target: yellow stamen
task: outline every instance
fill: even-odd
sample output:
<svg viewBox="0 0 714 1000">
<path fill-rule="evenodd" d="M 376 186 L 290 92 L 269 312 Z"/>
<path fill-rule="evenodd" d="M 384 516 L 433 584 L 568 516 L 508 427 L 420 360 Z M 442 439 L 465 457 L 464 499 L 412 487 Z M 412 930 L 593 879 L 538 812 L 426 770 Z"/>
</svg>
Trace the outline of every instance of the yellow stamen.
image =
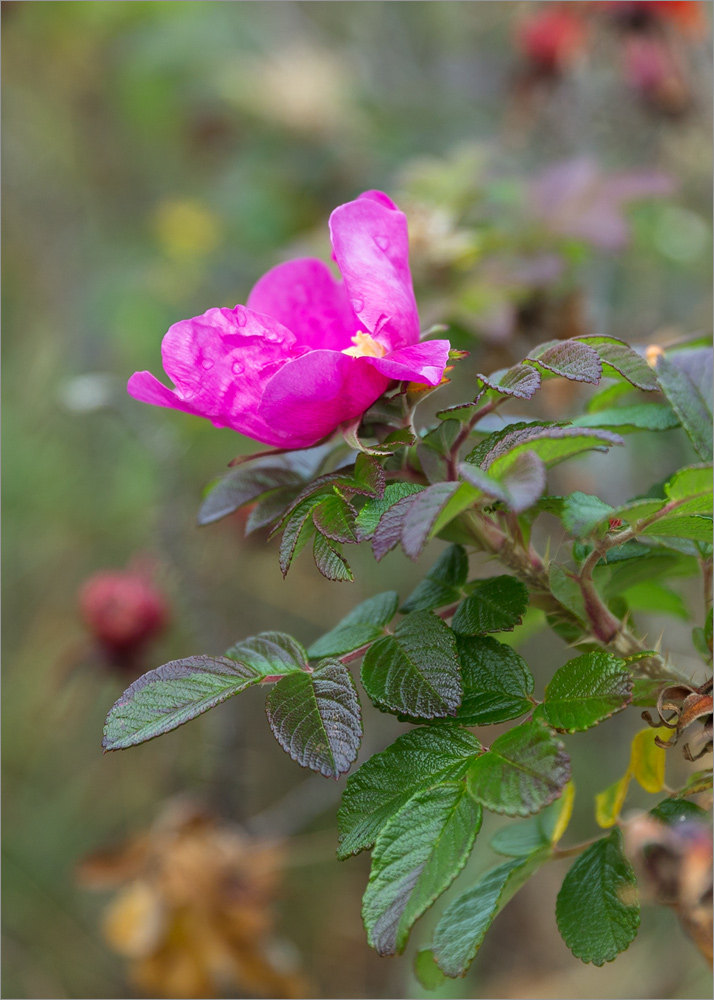
<svg viewBox="0 0 714 1000">
<path fill-rule="evenodd" d="M 365 356 L 376 357 L 383 357 L 387 352 L 386 347 L 377 341 L 369 334 L 363 332 L 359 332 L 351 338 L 354 346 L 343 350 L 342 353 L 354 357 L 361 357 Z"/>
</svg>

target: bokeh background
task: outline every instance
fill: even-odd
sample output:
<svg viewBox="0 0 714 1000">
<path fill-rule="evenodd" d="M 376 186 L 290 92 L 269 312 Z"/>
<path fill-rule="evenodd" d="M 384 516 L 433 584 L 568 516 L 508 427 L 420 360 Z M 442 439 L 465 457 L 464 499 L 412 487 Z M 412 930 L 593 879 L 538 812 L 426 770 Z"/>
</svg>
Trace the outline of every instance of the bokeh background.
<svg viewBox="0 0 714 1000">
<path fill-rule="evenodd" d="M 174 795 L 184 795 L 260 840 L 290 835 L 272 875 L 245 897 L 247 912 L 274 914 L 254 928 L 254 941 L 286 975 L 285 995 L 264 981 L 265 996 L 426 997 L 411 973 L 411 956 L 435 917 L 428 914 L 403 959 L 381 960 L 367 948 L 359 914 L 369 858 L 335 861 L 335 812 L 341 786 L 302 772 L 280 749 L 265 724 L 261 693 L 250 691 L 184 728 L 132 751 L 101 756 L 103 716 L 132 677 L 103 655 L 78 614 L 78 591 L 91 574 L 139 561 L 171 607 L 171 623 L 144 654 L 144 669 L 194 652 L 219 653 L 236 639 L 275 627 L 309 643 L 360 600 L 388 587 L 409 593 L 416 569 L 394 552 L 377 567 L 361 548 L 352 554 L 355 584 L 328 584 L 304 554 L 283 582 L 274 543 L 244 533 L 240 514 L 205 529 L 194 526 L 203 488 L 253 443 L 185 414 L 148 408 L 126 397 L 124 383 L 134 370 L 160 371 L 160 339 L 173 321 L 241 301 L 264 270 L 289 256 L 328 253 L 326 221 L 332 208 L 370 187 L 384 188 L 407 210 L 411 224 L 413 265 L 423 323 L 448 322 L 453 343 L 473 352 L 440 404 L 473 395 L 473 373 L 519 360 L 535 342 L 594 329 L 641 344 L 670 342 L 709 330 L 711 261 L 711 4 L 562 4 L 566 22 L 530 23 L 552 5 L 510 2 L 3 2 L 4 631 L 3 997 L 30 998 L 257 995 L 261 976 L 220 992 L 190 992 L 191 974 L 161 966 L 153 993 L 130 979 L 143 942 L 132 937 L 152 902 L 126 903 L 112 934 L 101 917 L 113 891 L 95 887 L 121 878 L 121 856 L 79 865 L 87 855 L 153 828 Z M 441 990 L 443 997 L 706 997 L 709 972 L 669 911 L 645 907 L 639 939 L 616 963 L 599 970 L 574 960 L 558 936 L 553 910 L 563 866 L 551 865 L 498 918 L 469 976 Z M 623 455 L 579 461 L 550 488 L 589 489 L 615 502 L 668 475 L 688 452 L 685 439 L 676 431 L 631 442 Z M 573 834 L 591 835 L 591 795 L 618 778 L 637 719 L 625 715 L 572 742 L 578 797 Z M 666 617 L 644 617 L 641 626 L 695 671 L 687 612 L 675 603 Z M 531 620 L 513 637 L 541 679 L 567 658 L 566 648 Z M 367 707 L 363 757 L 393 740 L 402 727 Z M 576 411 L 583 393 L 553 382 L 539 404 L 550 417 Z M 185 870 L 198 898 L 211 892 L 199 863 Z M 491 866 L 485 829 L 469 873 Z M 696 590 L 676 581 L 674 589 L 701 613 Z M 434 542 L 416 570 L 421 573 L 441 550 Z M 661 8 L 645 17 L 622 8 Z M 633 806 L 652 798 L 635 792 Z"/>
</svg>

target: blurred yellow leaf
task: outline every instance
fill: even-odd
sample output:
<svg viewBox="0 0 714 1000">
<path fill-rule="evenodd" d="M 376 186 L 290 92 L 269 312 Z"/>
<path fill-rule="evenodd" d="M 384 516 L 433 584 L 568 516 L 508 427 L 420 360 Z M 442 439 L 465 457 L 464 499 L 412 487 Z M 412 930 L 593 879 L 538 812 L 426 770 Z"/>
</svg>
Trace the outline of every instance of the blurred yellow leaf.
<svg viewBox="0 0 714 1000">
<path fill-rule="evenodd" d="M 554 828 L 550 838 L 551 844 L 557 844 L 562 837 L 566 830 L 572 815 L 574 802 L 575 790 L 574 783 L 571 781 L 566 784 L 559 801 L 560 805 L 560 811 Z"/>
<path fill-rule="evenodd" d="M 665 750 L 655 744 L 655 738 L 659 736 L 660 740 L 667 740 L 672 734 L 673 730 L 647 728 L 636 734 L 632 741 L 630 764 L 630 772 L 645 791 L 653 793 L 661 792 L 664 784 L 665 764 Z"/>
<path fill-rule="evenodd" d="M 603 828 L 609 828 L 616 823 L 624 803 L 631 778 L 629 769 L 623 777 L 602 792 L 596 795 L 595 802 L 595 814 L 598 825 Z"/>
<path fill-rule="evenodd" d="M 139 958 L 151 952 L 156 946 L 164 931 L 164 909 L 161 898 L 153 888 L 144 880 L 136 880 L 128 885 L 107 907 L 102 921 L 103 933 L 106 940 L 117 952 L 131 958 Z"/>
</svg>

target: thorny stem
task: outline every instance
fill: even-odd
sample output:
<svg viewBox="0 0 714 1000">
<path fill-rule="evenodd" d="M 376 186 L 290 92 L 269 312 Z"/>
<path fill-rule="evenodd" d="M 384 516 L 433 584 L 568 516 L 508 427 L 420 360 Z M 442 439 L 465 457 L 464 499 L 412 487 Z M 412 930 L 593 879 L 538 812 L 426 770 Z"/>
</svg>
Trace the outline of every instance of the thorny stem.
<svg viewBox="0 0 714 1000">
<path fill-rule="evenodd" d="M 498 406 L 502 399 L 498 399 L 486 404 L 477 410 L 467 423 L 465 423 L 454 441 L 449 453 L 448 460 L 448 479 L 454 481 L 458 480 L 458 466 L 459 453 L 463 445 L 468 439 L 476 424 L 486 415 L 490 413 Z"/>
</svg>

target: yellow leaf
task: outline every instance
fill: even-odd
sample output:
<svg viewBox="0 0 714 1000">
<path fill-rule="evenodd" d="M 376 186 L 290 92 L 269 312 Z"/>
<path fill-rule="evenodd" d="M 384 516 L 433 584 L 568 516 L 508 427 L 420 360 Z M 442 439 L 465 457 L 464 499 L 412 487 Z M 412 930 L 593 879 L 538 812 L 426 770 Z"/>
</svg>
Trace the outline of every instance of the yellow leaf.
<svg viewBox="0 0 714 1000">
<path fill-rule="evenodd" d="M 595 813 L 596 821 L 601 828 L 611 828 L 617 821 L 626 797 L 631 777 L 629 769 L 624 776 L 595 797 Z"/>
<path fill-rule="evenodd" d="M 652 793 L 660 792 L 664 786 L 665 764 L 665 750 L 655 744 L 655 738 L 658 737 L 663 740 L 668 740 L 674 731 L 662 727 L 658 729 L 648 728 L 638 732 L 632 740 L 629 770 L 634 777 L 645 791 Z"/>
<path fill-rule="evenodd" d="M 558 818 L 550 838 L 552 844 L 556 845 L 562 837 L 566 830 L 572 815 L 575 791 L 574 783 L 570 781 L 565 786 L 559 801 L 560 807 Z"/>
</svg>

